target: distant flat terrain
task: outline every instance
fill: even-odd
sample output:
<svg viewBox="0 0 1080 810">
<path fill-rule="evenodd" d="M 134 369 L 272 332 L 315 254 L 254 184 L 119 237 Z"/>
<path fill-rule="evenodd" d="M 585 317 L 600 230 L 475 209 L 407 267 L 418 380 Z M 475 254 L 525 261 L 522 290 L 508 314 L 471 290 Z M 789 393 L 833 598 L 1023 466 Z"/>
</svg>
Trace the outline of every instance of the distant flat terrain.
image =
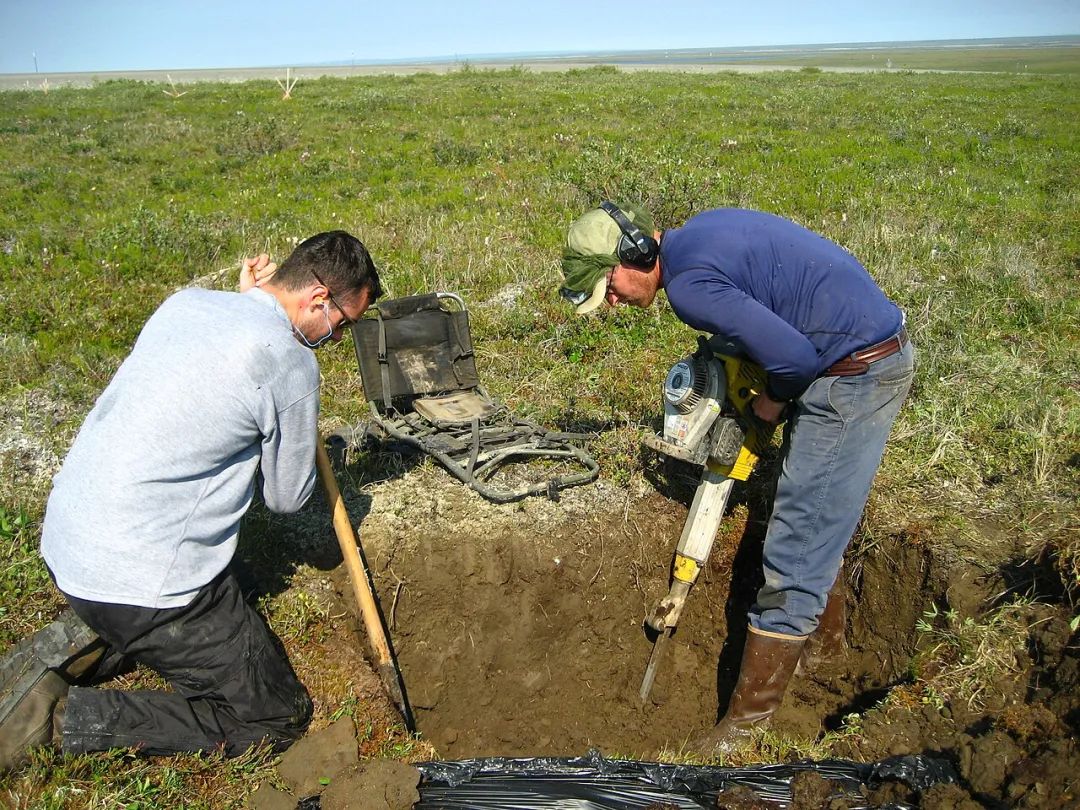
<svg viewBox="0 0 1080 810">
<path fill-rule="evenodd" d="M 817 67 L 830 70 L 927 70 L 1026 73 L 1080 73 L 1080 36 L 878 43 L 850 43 L 764 47 L 661 50 L 599 54 L 556 56 L 547 61 L 564 64 L 611 64 L 623 67 L 721 66 L 724 70 Z"/>
<path fill-rule="evenodd" d="M 988 72 L 1057 74 L 1080 74 L 1080 45 L 1066 45 L 1053 47 L 1009 46 L 996 47 L 884 48 L 880 50 L 850 49 L 789 55 L 785 54 L 769 55 L 762 64 L 831 68 L 854 67 L 900 70 L 954 70 Z"/>
<path fill-rule="evenodd" d="M 498 69 L 519 68 L 541 72 L 611 66 L 624 70 L 679 71 L 694 73 L 723 72 L 759 72 L 811 68 L 839 72 L 896 71 L 960 71 L 1080 75 L 1080 36 L 1053 37 L 792 46 L 601 52 L 543 55 L 533 54 L 484 56 L 393 62 L 265 67 L 59 73 L 0 74 L 0 89 L 36 89 L 63 86 L 84 87 L 111 80 L 135 80 L 153 83 L 236 82 L 284 78 L 286 69 L 299 78 L 342 77 L 357 75 L 402 75 L 420 73 L 444 73 L 466 69 Z"/>
<path fill-rule="evenodd" d="M 648 61 L 609 61 L 597 58 L 574 57 L 530 60 L 501 59 L 372 64 L 367 65 L 239 68 L 222 68 L 193 70 L 109 71 L 45 74 L 0 74 L 0 90 L 41 89 L 47 81 L 49 87 L 88 87 L 107 81 L 126 80 L 179 85 L 200 82 L 242 82 L 256 80 L 286 79 L 286 69 L 297 79 L 383 75 L 404 75 L 424 73 L 442 74 L 469 69 L 486 70 L 524 69 L 535 72 L 554 72 L 603 66 L 610 66 L 627 71 L 655 71 L 695 73 L 728 72 L 754 73 L 798 70 L 799 66 L 759 63 L 707 63 Z M 866 72 L 881 69 L 870 66 L 846 66 L 821 69 L 842 72 Z"/>
</svg>

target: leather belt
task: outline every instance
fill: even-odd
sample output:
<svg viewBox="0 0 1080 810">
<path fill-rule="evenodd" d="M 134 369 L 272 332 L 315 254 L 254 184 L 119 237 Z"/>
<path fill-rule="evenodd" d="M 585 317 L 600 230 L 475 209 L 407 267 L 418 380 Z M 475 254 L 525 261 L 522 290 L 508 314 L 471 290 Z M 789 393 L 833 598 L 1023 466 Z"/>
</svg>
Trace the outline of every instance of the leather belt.
<svg viewBox="0 0 1080 810">
<path fill-rule="evenodd" d="M 909 340 L 906 326 L 902 326 L 897 334 L 883 341 L 856 352 L 836 362 L 822 372 L 821 376 L 854 376 L 866 373 L 870 364 L 890 356 L 902 350 Z"/>
</svg>

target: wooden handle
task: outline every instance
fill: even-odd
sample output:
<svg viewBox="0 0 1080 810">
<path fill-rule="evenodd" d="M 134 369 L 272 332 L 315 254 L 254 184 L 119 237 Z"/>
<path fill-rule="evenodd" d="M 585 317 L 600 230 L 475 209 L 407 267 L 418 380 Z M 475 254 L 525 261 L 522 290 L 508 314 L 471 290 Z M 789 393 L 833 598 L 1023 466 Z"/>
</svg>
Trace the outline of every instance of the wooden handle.
<svg viewBox="0 0 1080 810">
<path fill-rule="evenodd" d="M 320 435 L 316 448 L 316 465 L 332 515 L 333 524 L 356 599 L 360 609 L 366 630 L 379 665 L 393 664 L 390 649 L 369 580 L 358 551 L 358 540 L 347 513 L 323 440 Z"/>
</svg>

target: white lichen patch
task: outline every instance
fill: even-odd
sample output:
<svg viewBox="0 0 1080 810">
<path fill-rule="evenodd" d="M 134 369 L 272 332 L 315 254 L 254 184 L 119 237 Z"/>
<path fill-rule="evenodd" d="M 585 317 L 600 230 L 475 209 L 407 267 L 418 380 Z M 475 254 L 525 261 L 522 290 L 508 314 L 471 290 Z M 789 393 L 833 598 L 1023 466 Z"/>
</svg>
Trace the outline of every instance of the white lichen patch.
<svg viewBox="0 0 1080 810">
<path fill-rule="evenodd" d="M 506 285 L 497 292 L 489 299 L 481 303 L 481 306 L 490 306 L 508 309 L 512 308 L 526 291 L 526 286 L 522 283 L 511 283 Z"/>
<path fill-rule="evenodd" d="M 176 288 L 175 292 L 193 287 L 206 289 L 235 291 L 240 268 L 239 260 L 236 264 L 221 268 L 191 279 L 188 283 Z"/>
<path fill-rule="evenodd" d="M 20 392 L 0 403 L 0 475 L 5 483 L 5 494 L 20 501 L 30 498 L 45 500 L 53 477 L 62 463 L 64 450 L 70 444 L 78 425 L 72 420 L 73 409 L 70 404 L 41 389 L 32 389 Z"/>
</svg>

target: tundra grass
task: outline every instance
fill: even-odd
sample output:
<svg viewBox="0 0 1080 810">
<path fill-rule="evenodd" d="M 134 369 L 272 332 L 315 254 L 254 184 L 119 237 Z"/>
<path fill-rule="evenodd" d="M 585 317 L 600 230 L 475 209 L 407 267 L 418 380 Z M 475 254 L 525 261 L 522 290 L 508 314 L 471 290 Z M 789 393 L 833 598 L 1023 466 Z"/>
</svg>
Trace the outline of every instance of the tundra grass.
<svg viewBox="0 0 1080 810">
<path fill-rule="evenodd" d="M 481 377 L 513 409 L 553 426 L 590 432 L 605 476 L 623 484 L 642 473 L 638 431 L 657 422 L 660 385 L 670 363 L 694 347 L 694 339 L 662 299 L 650 312 L 620 310 L 574 319 L 555 296 L 561 240 L 569 220 L 602 198 L 641 200 L 670 228 L 704 207 L 744 205 L 780 214 L 821 232 L 853 251 L 904 310 L 919 354 L 915 388 L 891 440 L 878 487 L 891 518 L 915 511 L 947 526 L 969 517 L 996 519 L 1055 559 L 1070 586 L 1078 573 L 1074 499 L 1080 479 L 1080 357 L 1078 339 L 1080 78 L 1065 76 L 946 74 L 628 74 L 605 68 L 559 73 L 463 71 L 451 74 L 302 81 L 286 102 L 274 83 L 198 84 L 174 99 L 148 83 L 110 82 L 90 89 L 0 94 L 0 505 L 3 509 L 1 645 L 44 623 L 55 604 L 40 595 L 44 572 L 33 554 L 51 476 L 84 416 L 130 348 L 147 316 L 175 289 L 192 283 L 231 288 L 238 258 L 263 250 L 283 258 L 299 238 L 343 227 L 367 243 L 393 297 L 435 289 L 457 290 L 470 304 Z M 358 421 L 367 412 L 348 342 L 321 353 L 326 425 Z M 318 615 L 281 620 L 318 624 Z"/>
</svg>

